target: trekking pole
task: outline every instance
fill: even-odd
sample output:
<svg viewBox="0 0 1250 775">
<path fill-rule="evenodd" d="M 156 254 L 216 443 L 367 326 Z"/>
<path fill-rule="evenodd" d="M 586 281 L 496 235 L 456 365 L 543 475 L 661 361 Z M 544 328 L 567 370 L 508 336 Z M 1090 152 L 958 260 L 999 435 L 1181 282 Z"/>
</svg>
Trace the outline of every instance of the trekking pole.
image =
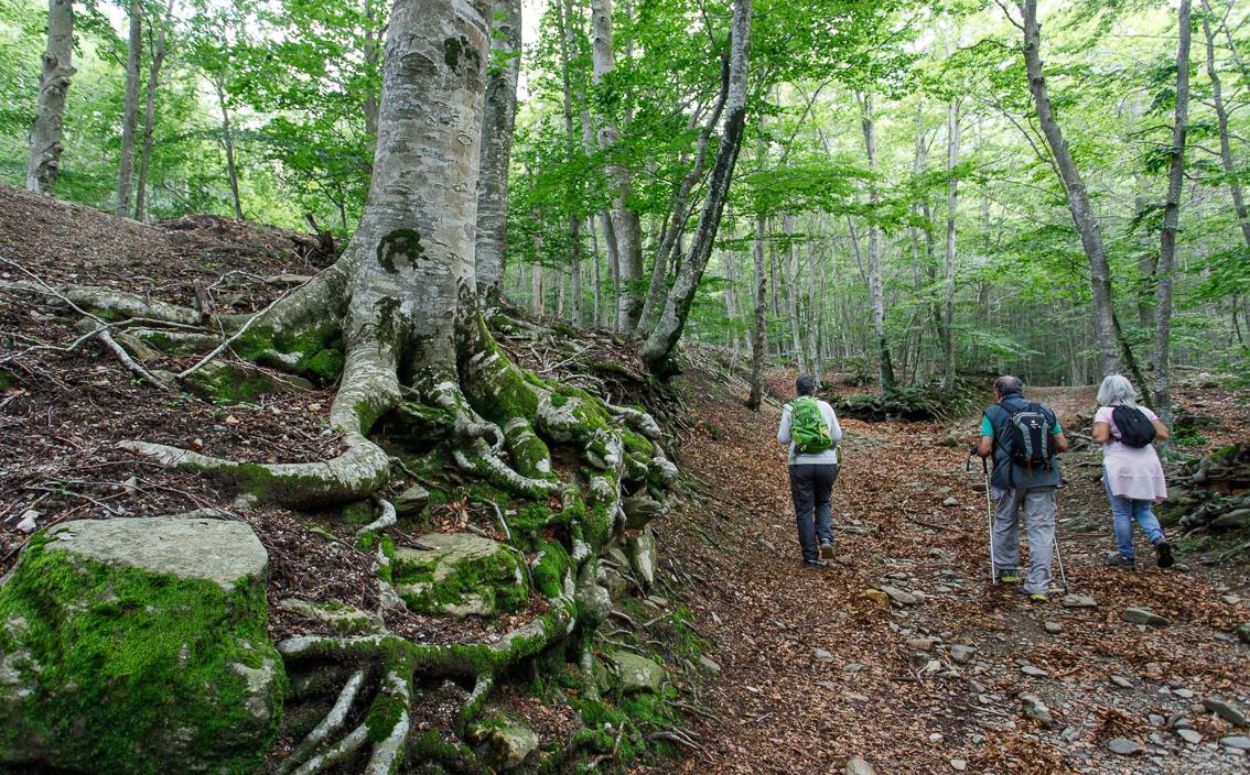
<svg viewBox="0 0 1250 775">
<path fill-rule="evenodd" d="M 994 540 L 993 536 L 994 526 L 992 501 L 990 494 L 990 474 L 987 459 L 981 458 L 984 480 L 984 488 L 986 496 L 989 536 L 991 581 L 993 586 L 997 584 L 997 577 L 994 559 Z M 965 470 L 970 471 L 970 463 L 975 452 L 971 452 L 965 462 Z"/>
<path fill-rule="evenodd" d="M 1060 572 L 1062 585 L 1066 594 L 1071 592 L 1065 570 L 1060 550 L 1056 527 L 1056 532 L 1054 536 L 1054 549 Z"/>
</svg>

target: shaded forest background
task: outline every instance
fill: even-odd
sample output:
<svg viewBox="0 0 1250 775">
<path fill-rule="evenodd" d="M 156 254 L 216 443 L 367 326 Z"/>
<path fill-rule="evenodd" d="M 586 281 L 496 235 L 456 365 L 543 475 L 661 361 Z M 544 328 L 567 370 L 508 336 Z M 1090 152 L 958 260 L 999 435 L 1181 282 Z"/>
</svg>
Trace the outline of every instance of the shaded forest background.
<svg viewBox="0 0 1250 775">
<path fill-rule="evenodd" d="M 872 263 L 879 254 L 885 347 L 901 384 L 923 384 L 948 378 L 948 363 L 965 372 L 1016 371 L 1033 383 L 1080 384 L 1099 377 L 1086 259 L 1031 99 L 1015 13 L 988 2 L 819 4 L 756 2 L 746 136 L 711 261 L 698 290 L 685 336 L 748 361 L 757 281 L 764 279 L 768 358 L 807 371 L 837 369 L 877 382 L 880 349 L 873 332 Z M 348 3 L 100 0 L 76 4 L 74 75 L 67 102 L 58 197 L 154 222 L 205 211 L 298 229 L 312 222 L 344 239 L 361 213 L 370 174 L 387 3 L 375 0 Z M 657 260 L 675 225 L 691 231 L 698 208 L 677 201 L 719 90 L 722 43 L 695 0 L 618 0 L 612 19 L 614 68 L 595 72 L 590 3 L 527 1 L 521 95 L 512 163 L 506 295 L 537 312 L 632 334 L 654 274 L 661 289 L 672 280 L 687 235 L 679 231 L 672 261 Z M 1076 164 L 1083 173 L 1106 242 L 1121 338 L 1148 369 L 1154 332 L 1153 311 L 1175 112 L 1177 13 L 1174 2 L 1041 3 L 1047 85 Z M 1250 239 L 1231 197 L 1246 175 L 1250 14 L 1226 0 L 1193 3 L 1185 178 L 1180 207 L 1172 348 L 1176 366 L 1243 374 L 1250 317 Z M 0 21 L 0 181 L 23 185 L 46 36 L 47 5 L 36 0 L 2 0 Z M 641 269 L 611 255 L 604 230 L 619 175 L 630 179 L 626 203 L 641 227 Z M 119 197 L 128 61 L 138 64 L 134 165 L 124 203 Z M 607 125 L 618 131 L 611 146 L 592 140 Z"/>
</svg>

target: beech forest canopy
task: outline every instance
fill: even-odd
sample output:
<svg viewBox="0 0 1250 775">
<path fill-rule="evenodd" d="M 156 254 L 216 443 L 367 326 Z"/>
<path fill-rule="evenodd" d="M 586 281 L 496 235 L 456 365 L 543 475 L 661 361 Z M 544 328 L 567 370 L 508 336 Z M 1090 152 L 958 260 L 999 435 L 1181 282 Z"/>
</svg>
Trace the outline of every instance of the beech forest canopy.
<svg viewBox="0 0 1250 775">
<path fill-rule="evenodd" d="M 1173 366 L 1245 374 L 1250 308 L 1250 225 L 1241 196 L 1250 152 L 1250 10 L 1230 0 L 884 3 L 867 0 L 755 0 L 751 22 L 745 122 L 720 224 L 683 331 L 686 340 L 722 348 L 741 363 L 750 361 L 757 302 L 762 301 L 763 356 L 808 371 L 846 370 L 882 386 L 952 382 L 954 372 L 1012 371 L 1037 384 L 1089 383 L 1113 366 L 1143 376 L 1158 370 L 1160 341 Z M 311 221 L 345 240 L 363 209 L 374 153 L 388 5 L 384 0 L 84 0 L 0 0 L 0 181 L 26 186 L 53 5 L 73 5 L 73 73 L 65 97 L 56 197 L 154 222 L 206 211 L 299 229 Z M 732 13 L 730 0 L 525 0 L 520 88 L 511 159 L 504 294 L 536 312 L 646 338 L 690 253 L 719 145 Z M 1027 6 L 1033 6 L 1048 107 L 1041 111 L 1029 70 Z M 594 16 L 606 6 L 610 25 L 606 53 Z M 621 233 L 609 215 L 629 214 L 638 234 Z M 1192 39 L 1180 77 L 1182 23 Z M 1105 279 L 1089 238 L 1096 231 L 1105 260 Z M 510 55 L 496 49 L 492 69 L 508 67 Z M 1100 280 L 1109 282 L 1110 304 L 1099 306 Z M 1085 222 L 1076 213 L 1081 191 L 1090 205 Z"/>
</svg>

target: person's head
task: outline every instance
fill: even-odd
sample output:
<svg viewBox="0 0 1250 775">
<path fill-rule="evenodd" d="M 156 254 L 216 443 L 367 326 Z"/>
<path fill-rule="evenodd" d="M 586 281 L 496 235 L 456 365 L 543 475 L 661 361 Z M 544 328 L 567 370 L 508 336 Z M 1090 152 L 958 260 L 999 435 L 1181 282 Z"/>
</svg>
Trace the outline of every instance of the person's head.
<svg viewBox="0 0 1250 775">
<path fill-rule="evenodd" d="M 1097 395 L 1097 402 L 1102 406 L 1111 406 L 1122 405 L 1130 407 L 1136 407 L 1137 394 L 1131 382 L 1123 376 L 1118 374 L 1114 374 L 1106 377 L 1100 385 Z"/>
<path fill-rule="evenodd" d="M 795 385 L 797 396 L 811 396 L 815 395 L 819 387 L 819 382 L 816 377 L 808 375 L 804 375 L 797 378 Z"/>
<path fill-rule="evenodd" d="M 1017 377 L 1010 375 L 1001 375 L 994 382 L 994 389 L 997 399 L 1001 400 L 1011 395 L 1018 395 L 1022 393 L 1023 389 L 1023 382 Z"/>
</svg>

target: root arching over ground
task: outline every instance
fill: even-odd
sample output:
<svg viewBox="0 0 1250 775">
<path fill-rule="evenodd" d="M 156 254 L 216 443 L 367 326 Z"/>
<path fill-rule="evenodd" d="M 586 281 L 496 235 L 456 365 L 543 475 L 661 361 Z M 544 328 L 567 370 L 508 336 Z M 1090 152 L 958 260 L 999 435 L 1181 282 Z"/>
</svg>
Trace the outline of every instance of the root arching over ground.
<svg viewBox="0 0 1250 775">
<path fill-rule="evenodd" d="M 17 289 L 55 298 L 83 315 L 86 324 L 124 341 L 226 354 L 274 369 L 339 384 L 328 418 L 343 450 L 331 459 L 291 463 L 260 463 L 231 460 L 133 438 L 124 447 L 164 465 L 199 471 L 232 485 L 243 499 L 305 509 L 368 502 L 375 518 L 360 530 L 360 546 L 376 551 L 376 580 L 382 607 L 366 627 L 346 634 L 292 637 L 278 647 L 294 672 L 336 664 L 346 670 L 329 709 L 281 766 L 285 772 L 317 773 L 345 761 L 364 761 L 366 772 L 395 772 L 407 756 L 453 759 L 462 769 L 477 756 L 466 745 L 413 736 L 410 709 L 419 681 L 447 677 L 473 688 L 460 715 L 461 734 L 484 708 L 496 683 L 524 663 L 552 655 L 585 668 L 597 627 L 613 608 L 597 563 L 609 546 L 659 514 L 677 473 L 661 445 L 662 429 L 650 415 L 636 408 L 611 405 L 586 390 L 541 377 L 517 365 L 500 346 L 471 298 L 460 302 L 470 310 L 455 324 L 449 352 L 432 354 L 412 347 L 410 341 L 428 342 L 397 311 L 391 324 L 372 310 L 392 298 L 361 282 L 378 273 L 357 271 L 362 257 L 349 251 L 341 261 L 267 309 L 250 316 L 205 317 L 197 310 L 99 288 L 53 287 L 34 279 Z M 390 630 L 386 619 L 403 615 L 406 604 L 390 582 L 396 542 L 387 533 L 397 520 L 389 495 L 413 478 L 404 458 L 408 455 L 440 454 L 468 478 L 515 503 L 528 504 L 526 524 L 509 526 L 503 511 L 492 505 L 513 546 L 537 552 L 525 573 L 530 593 L 539 599 L 532 618 L 490 641 L 447 644 L 417 643 Z M 612 754 L 622 730 L 586 729 L 568 744 Z M 172 388 L 192 374 L 152 374 L 155 383 Z M 594 671 L 581 671 L 589 695 L 597 694 Z M 510 328 L 542 332 L 542 326 L 514 320 Z M 562 467 L 553 462 L 553 449 L 567 448 Z M 507 323 L 505 312 L 491 309 L 491 318 Z M 550 754 L 552 766 L 572 751 Z"/>
</svg>

